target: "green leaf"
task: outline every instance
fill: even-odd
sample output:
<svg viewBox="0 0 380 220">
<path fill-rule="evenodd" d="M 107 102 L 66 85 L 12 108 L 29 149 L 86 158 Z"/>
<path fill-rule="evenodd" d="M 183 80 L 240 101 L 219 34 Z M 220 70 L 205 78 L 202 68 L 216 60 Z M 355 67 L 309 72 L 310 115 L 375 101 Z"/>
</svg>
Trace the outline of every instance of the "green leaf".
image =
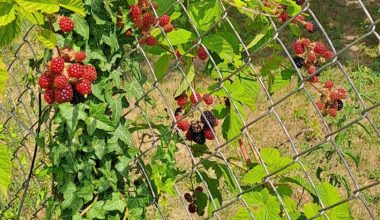
<svg viewBox="0 0 380 220">
<path fill-rule="evenodd" d="M 9 77 L 9 75 L 8 75 L 6 66 L 0 58 L 0 101 L 1 103 L 3 98 L 4 92 L 4 91 L 6 87 L 5 85 Z"/>
<path fill-rule="evenodd" d="M 40 42 L 48 49 L 52 49 L 54 48 L 57 41 L 55 34 L 49 30 L 45 29 L 40 33 L 39 33 L 38 37 L 37 37 Z"/>
<path fill-rule="evenodd" d="M 325 206 L 330 206 L 343 200 L 343 199 L 339 193 L 338 189 L 327 182 L 323 182 L 323 183 L 316 186 L 316 188 L 322 201 Z M 348 220 L 352 219 L 351 213 L 350 210 L 349 203 L 344 203 L 337 206 L 326 211 L 327 214 L 330 220 Z"/>
<path fill-rule="evenodd" d="M 271 92 L 275 92 L 280 90 L 284 88 L 285 87 L 290 84 L 292 75 L 296 74 L 295 73 L 295 70 L 288 69 L 286 70 L 282 70 L 280 74 L 276 74 L 273 82 L 271 86 Z"/>
<path fill-rule="evenodd" d="M 303 211 L 306 217 L 309 218 L 313 217 L 319 214 L 319 211 L 321 208 L 319 205 L 311 202 L 310 202 L 306 204 L 305 204 L 303 208 Z M 324 220 L 325 218 L 321 216 L 322 217 L 315 218 L 319 220 Z"/>
<path fill-rule="evenodd" d="M 86 15 L 84 6 L 82 0 L 60 0 L 59 3 L 60 6 L 67 9 L 79 14 L 79 15 L 84 16 Z"/>
<path fill-rule="evenodd" d="M 257 183 L 261 183 L 262 182 L 264 177 L 267 175 L 263 166 L 261 165 L 257 165 L 246 173 L 243 177 L 241 181 L 243 185 L 252 185 Z"/>
<path fill-rule="evenodd" d="M 69 131 L 70 137 L 73 137 L 74 132 L 79 121 L 79 120 L 83 120 L 83 122 L 86 118 L 85 107 L 84 105 L 78 105 L 74 106 L 69 103 L 64 103 L 66 104 L 60 104 L 59 107 L 59 116 L 67 125 Z"/>
<path fill-rule="evenodd" d="M 275 196 L 271 195 L 268 190 L 268 189 L 265 188 L 257 191 L 248 192 L 250 193 L 243 194 L 243 197 L 248 205 L 249 206 L 250 206 L 252 210 L 251 210 L 256 219 L 265 220 L 279 220 L 281 219 L 279 215 L 281 210 L 280 208 L 280 204 Z"/>
<path fill-rule="evenodd" d="M 112 198 L 111 200 L 107 200 L 103 206 L 104 210 L 108 211 L 112 211 L 116 210 L 120 212 L 123 212 L 127 204 L 126 203 L 122 197 L 121 197 L 120 193 L 115 192 L 113 193 L 112 194 Z"/>
<path fill-rule="evenodd" d="M 123 126 L 123 125 L 120 124 L 115 131 L 114 133 L 113 131 L 113 135 L 110 141 L 112 143 L 117 143 L 117 140 L 119 140 L 123 142 L 127 145 L 132 145 L 132 136 L 128 129 L 125 127 L 126 125 Z"/>
<path fill-rule="evenodd" d="M 77 14 L 73 14 L 71 17 L 74 23 L 74 31 L 83 37 L 83 38 L 88 39 L 89 39 L 89 27 L 86 20 L 81 16 Z"/>
<path fill-rule="evenodd" d="M 61 191 L 63 195 L 64 200 L 63 201 L 61 204 L 61 208 L 64 209 L 69 208 L 74 200 L 76 196 L 75 196 L 74 192 L 76 191 L 76 187 L 74 183 L 72 182 L 67 182 L 61 189 Z"/>
<path fill-rule="evenodd" d="M 204 37 L 203 41 L 202 41 L 204 45 L 205 45 L 207 49 L 212 51 L 216 53 L 224 60 L 229 62 L 233 62 L 232 61 L 234 57 L 235 56 L 234 51 L 231 45 L 227 40 L 222 37 L 215 35 L 210 35 L 212 36 L 208 36 Z"/>
<path fill-rule="evenodd" d="M 208 199 L 207 195 L 205 193 L 195 190 L 194 192 L 196 200 L 196 204 L 197 210 L 198 213 L 202 213 L 205 209 L 207 205 Z"/>
<path fill-rule="evenodd" d="M 115 127 L 120 121 L 120 119 L 122 115 L 122 102 L 121 97 L 120 97 L 116 99 L 112 99 L 110 102 L 110 108 L 112 112 L 112 123 Z"/>
<path fill-rule="evenodd" d="M 8 198 L 7 192 L 8 190 L 8 188 L 11 182 L 12 176 L 12 165 L 10 156 L 7 150 L 6 146 L 0 144 L 0 195 L 5 198 Z M 1 198 L 0 200 L 1 202 Z"/>
<path fill-rule="evenodd" d="M 154 65 L 154 72 L 157 78 L 160 79 L 166 74 L 169 68 L 170 60 L 172 56 L 167 54 L 165 54 L 160 57 Z"/>
<path fill-rule="evenodd" d="M 15 6 L 14 2 L 5 3 L 1 3 L 0 1 L 0 27 L 8 24 L 13 21 L 16 17 L 15 10 Z"/>
<path fill-rule="evenodd" d="M 190 83 L 194 80 L 195 75 L 195 71 L 194 64 L 190 62 L 189 62 L 186 67 L 185 71 L 188 79 L 188 81 L 183 78 L 182 79 L 180 85 L 176 91 L 175 96 L 176 97 L 180 95 L 184 92 L 190 87 Z"/>
<path fill-rule="evenodd" d="M 16 0 L 17 3 L 26 10 L 33 12 L 40 11 L 50 14 L 54 13 L 59 11 L 59 0 Z"/>
<path fill-rule="evenodd" d="M 172 45 L 177 45 L 187 43 L 195 39 L 195 34 L 189 31 L 184 29 L 178 28 L 167 34 L 169 40 Z M 167 40 L 165 40 L 161 43 L 164 45 L 169 46 L 169 44 Z"/>
<path fill-rule="evenodd" d="M 129 98 L 134 97 L 137 99 L 141 98 L 144 94 L 143 88 L 142 87 L 137 79 L 133 78 L 130 82 L 126 82 L 125 85 L 125 89 Z"/>
<path fill-rule="evenodd" d="M 16 7 L 17 11 L 18 14 L 22 14 L 23 16 L 24 17 L 34 24 L 37 25 L 43 25 L 45 21 L 45 18 L 43 14 L 39 12 L 35 11 L 35 12 L 28 11 L 22 8 L 18 7 L 17 8 Z"/>
<path fill-rule="evenodd" d="M 93 205 L 86 215 L 89 219 L 105 219 L 106 210 L 103 208 L 104 202 L 105 201 L 98 201 L 93 204 Z"/>
<path fill-rule="evenodd" d="M 6 24 L 8 25 L 2 26 L 0 28 L 0 47 L 10 44 L 21 32 L 21 23 L 19 19 L 17 18 L 12 21 L 13 22 Z"/>
<path fill-rule="evenodd" d="M 190 4 L 190 8 L 189 13 L 190 17 L 199 31 L 203 32 L 208 30 L 213 24 L 221 18 L 222 11 L 219 5 L 219 1 L 217 0 L 209 0 L 205 1 L 201 1 L 193 4 Z"/>
</svg>

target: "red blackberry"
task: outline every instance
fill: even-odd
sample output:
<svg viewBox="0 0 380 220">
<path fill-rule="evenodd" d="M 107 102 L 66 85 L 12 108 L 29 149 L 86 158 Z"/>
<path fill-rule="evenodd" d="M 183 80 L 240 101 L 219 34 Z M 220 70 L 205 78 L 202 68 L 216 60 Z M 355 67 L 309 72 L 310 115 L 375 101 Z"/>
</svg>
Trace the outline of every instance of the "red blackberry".
<svg viewBox="0 0 380 220">
<path fill-rule="evenodd" d="M 313 33 L 317 30 L 316 26 L 311 22 L 306 22 L 304 25 L 304 27 L 308 32 Z"/>
<path fill-rule="evenodd" d="M 71 32 L 74 28 L 74 22 L 68 17 L 64 16 L 59 19 L 59 26 L 61 30 L 61 31 L 66 32 Z"/>
<path fill-rule="evenodd" d="M 208 105 L 212 105 L 213 103 L 213 97 L 211 95 L 207 94 L 204 95 L 204 100 L 207 106 Z"/>
<path fill-rule="evenodd" d="M 312 73 L 316 72 L 317 69 L 316 68 L 314 65 L 310 65 L 312 66 L 309 66 L 307 70 L 309 74 L 314 74 Z"/>
<path fill-rule="evenodd" d="M 295 20 L 300 21 L 304 21 L 305 19 L 306 18 L 302 15 L 298 15 Z"/>
<path fill-rule="evenodd" d="M 71 85 L 68 85 L 66 88 L 62 89 L 55 89 L 54 92 L 54 97 L 56 102 L 59 103 L 63 103 L 71 101 L 71 100 L 73 96 L 73 91 Z"/>
<path fill-rule="evenodd" d="M 139 19 L 137 18 L 139 18 L 141 14 L 141 10 L 139 6 L 135 5 L 131 5 L 130 7 L 131 11 L 130 14 L 131 18 L 135 21 Z"/>
<path fill-rule="evenodd" d="M 143 19 L 143 25 L 145 26 L 149 26 L 153 24 L 154 24 L 155 20 L 155 17 L 149 12 L 144 15 L 142 21 Z"/>
<path fill-rule="evenodd" d="M 184 197 L 187 202 L 192 202 L 193 199 L 190 193 L 189 194 L 188 192 L 184 194 Z"/>
<path fill-rule="evenodd" d="M 310 83 L 315 83 L 319 82 L 320 79 L 319 76 L 313 75 L 315 76 L 312 76 L 309 80 Z"/>
<path fill-rule="evenodd" d="M 198 49 L 197 53 L 200 60 L 206 60 L 208 56 L 208 55 L 204 47 L 202 46 L 201 45 Z"/>
<path fill-rule="evenodd" d="M 301 41 L 297 41 L 293 44 L 293 48 L 296 54 L 303 54 L 305 52 L 303 44 L 302 45 Z"/>
<path fill-rule="evenodd" d="M 310 51 L 308 54 L 307 58 L 307 62 L 310 63 L 314 63 L 317 57 L 315 53 L 316 52 Z"/>
<path fill-rule="evenodd" d="M 55 102 L 54 95 L 54 91 L 50 89 L 47 89 L 44 93 L 44 99 L 47 104 L 49 104 L 49 105 L 54 103 Z"/>
<path fill-rule="evenodd" d="M 54 79 L 54 84 L 53 82 L 54 88 L 58 89 L 62 89 L 66 87 L 67 87 L 68 83 L 69 85 L 67 77 L 63 75 L 56 75 Z"/>
<path fill-rule="evenodd" d="M 128 37 L 130 37 L 132 34 L 133 33 L 131 28 L 129 29 L 125 32 L 125 36 Z"/>
<path fill-rule="evenodd" d="M 196 212 L 196 207 L 194 203 L 190 203 L 188 207 L 188 211 L 192 214 Z"/>
<path fill-rule="evenodd" d="M 282 22 L 286 22 L 288 20 L 289 16 L 286 12 L 282 12 L 279 17 L 279 20 Z"/>
<path fill-rule="evenodd" d="M 177 49 L 175 52 L 176 57 L 179 58 L 181 57 L 181 55 L 179 51 Z"/>
<path fill-rule="evenodd" d="M 343 107 L 344 106 L 343 101 L 339 99 L 340 100 L 337 100 L 338 105 L 337 110 L 340 111 Z"/>
<path fill-rule="evenodd" d="M 170 16 L 166 15 L 164 15 L 160 17 L 159 20 L 159 25 L 163 27 L 164 26 L 170 23 Z"/>
<path fill-rule="evenodd" d="M 335 108 L 330 108 L 326 110 L 328 114 L 332 117 L 336 117 L 337 115 L 337 109 Z"/>
<path fill-rule="evenodd" d="M 80 80 L 76 85 L 75 83 L 75 88 L 79 93 L 83 95 L 87 95 L 91 93 L 91 81 L 90 81 L 86 79 L 84 79 Z"/>
<path fill-rule="evenodd" d="M 311 43 L 310 39 L 308 38 L 304 38 L 300 40 L 303 46 L 306 47 L 310 45 Z"/>
<path fill-rule="evenodd" d="M 340 94 L 339 93 L 335 91 L 331 91 L 330 94 L 330 98 L 334 100 L 339 100 L 340 98 Z"/>
<path fill-rule="evenodd" d="M 139 28 L 143 26 L 143 22 L 141 18 L 137 18 L 139 19 L 134 20 L 134 24 L 136 28 Z"/>
<path fill-rule="evenodd" d="M 81 78 L 86 79 L 92 81 L 96 80 L 97 78 L 97 72 L 94 66 L 90 65 L 84 65 L 83 68 L 83 77 Z"/>
<path fill-rule="evenodd" d="M 146 39 L 146 41 L 147 45 L 152 46 L 156 44 L 157 42 L 157 40 L 152 36 L 148 36 Z"/>
<path fill-rule="evenodd" d="M 166 33 L 168 33 L 174 30 L 174 26 L 170 23 L 168 25 L 167 23 L 164 27 L 163 25 L 163 28 Z"/>
<path fill-rule="evenodd" d="M 47 89 L 52 88 L 53 83 L 54 79 L 53 77 L 46 73 L 42 74 L 38 81 L 39 86 L 43 89 Z"/>
<path fill-rule="evenodd" d="M 190 123 L 186 120 L 182 120 L 178 122 L 177 127 L 184 132 L 185 132 L 189 129 L 190 125 Z"/>
<path fill-rule="evenodd" d="M 139 0 L 138 2 L 138 6 L 145 9 L 149 8 L 149 4 L 150 6 L 149 1 L 150 0 Z"/>
<path fill-rule="evenodd" d="M 214 114 L 210 111 L 204 111 L 202 116 L 201 114 L 201 121 L 205 127 L 208 127 L 209 126 L 208 123 L 213 127 L 215 126 L 215 123 L 216 119 Z"/>
<path fill-rule="evenodd" d="M 50 63 L 50 71 L 54 73 L 55 74 L 59 74 L 63 71 L 65 66 L 64 67 L 65 60 L 61 57 L 57 57 L 59 58 L 53 58 Z"/>
<path fill-rule="evenodd" d="M 213 133 L 211 129 L 204 129 L 203 131 L 204 135 L 207 140 L 213 140 L 215 139 L 215 135 Z"/>
<path fill-rule="evenodd" d="M 190 100 L 192 104 L 196 104 L 198 102 L 202 99 L 202 97 L 198 92 L 196 92 L 195 97 L 193 93 L 190 97 Z"/>
<path fill-rule="evenodd" d="M 316 53 L 320 55 L 324 54 L 326 52 L 326 48 L 324 44 L 321 42 L 316 42 L 314 49 L 313 49 L 315 53 Z"/>
<path fill-rule="evenodd" d="M 296 57 L 293 58 L 293 60 L 298 68 L 302 68 L 305 64 L 305 62 L 303 58 L 301 57 L 296 56 Z"/>
<path fill-rule="evenodd" d="M 334 85 L 333 81 L 329 80 L 324 83 L 324 87 L 330 90 L 334 87 Z"/>
<path fill-rule="evenodd" d="M 71 64 L 68 68 L 67 70 L 68 72 L 69 77 L 80 78 L 84 75 L 84 66 L 80 64 L 74 63 L 76 64 Z"/>
<path fill-rule="evenodd" d="M 326 51 L 325 52 L 322 56 L 326 59 L 329 60 L 333 58 L 334 58 L 335 55 L 332 51 L 328 50 Z"/>
<path fill-rule="evenodd" d="M 320 102 L 322 101 L 317 101 L 316 104 L 317 108 L 322 111 L 323 110 L 325 106 L 324 103 Z"/>
<path fill-rule="evenodd" d="M 81 51 L 79 51 L 75 53 L 75 59 L 76 61 L 81 63 L 82 62 L 86 59 L 87 56 L 85 52 Z"/>
<path fill-rule="evenodd" d="M 76 104 L 83 103 L 85 101 L 85 97 L 81 94 L 79 92 L 78 93 L 74 87 L 73 90 L 73 96 L 70 102 L 70 103 L 75 105 Z"/>
<path fill-rule="evenodd" d="M 182 94 L 182 95 L 176 97 L 175 100 L 177 101 L 177 105 L 179 106 L 183 106 L 186 105 L 187 101 L 187 97 L 186 94 Z"/>
<path fill-rule="evenodd" d="M 347 91 L 343 88 L 338 88 L 338 93 L 341 99 L 346 99 L 348 96 Z"/>
</svg>

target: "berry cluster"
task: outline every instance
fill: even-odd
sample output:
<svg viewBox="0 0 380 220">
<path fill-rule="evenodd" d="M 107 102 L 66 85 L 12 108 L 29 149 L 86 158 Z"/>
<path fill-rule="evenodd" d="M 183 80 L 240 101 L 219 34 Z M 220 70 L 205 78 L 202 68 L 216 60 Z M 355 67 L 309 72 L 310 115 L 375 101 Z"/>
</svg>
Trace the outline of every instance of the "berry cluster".
<svg viewBox="0 0 380 220">
<path fill-rule="evenodd" d="M 184 132 L 186 132 L 186 140 L 193 141 L 199 144 L 204 144 L 208 140 L 213 140 L 215 137 L 213 130 L 213 128 L 219 124 L 218 120 L 212 112 L 208 110 L 205 110 L 198 120 L 193 120 L 191 123 L 187 120 L 183 119 L 177 123 L 177 127 Z M 190 102 L 188 102 L 188 98 L 186 94 L 183 94 L 175 98 L 179 107 L 176 111 L 175 114 L 177 120 L 181 118 L 182 112 L 186 108 L 199 102 L 202 100 L 202 96 L 199 92 L 194 95 L 193 93 L 190 97 Z M 203 96 L 203 100 L 207 106 L 214 104 L 213 96 L 206 94 Z"/>
<path fill-rule="evenodd" d="M 337 116 L 337 112 L 341 110 L 342 109 L 344 105 L 342 100 L 346 99 L 348 96 L 347 91 L 342 87 L 335 88 L 335 87 L 334 83 L 330 80 L 329 80 L 324 83 L 323 87 L 319 91 L 321 92 L 320 99 L 316 103 L 317 106 L 324 116 L 330 115 L 331 117 L 335 117 Z"/>
<path fill-rule="evenodd" d="M 61 56 L 51 59 L 48 69 L 45 73 L 41 75 L 38 81 L 39 86 L 44 90 L 44 99 L 48 104 L 69 102 L 76 104 L 83 101 L 86 96 L 91 93 L 91 82 L 97 79 L 97 73 L 95 68 L 91 65 L 85 65 L 81 62 L 86 59 L 86 53 L 82 51 L 75 52 L 68 48 L 66 48 L 61 51 Z"/>
<path fill-rule="evenodd" d="M 317 71 L 317 67 L 321 65 L 335 56 L 333 52 L 327 49 L 324 43 L 320 42 L 312 42 L 307 38 L 302 38 L 293 43 L 293 48 L 296 55 L 293 59 L 297 67 L 300 68 L 305 67 L 307 71 L 310 75 L 315 73 Z M 318 74 L 311 77 L 309 81 L 313 83 L 319 82 L 319 76 Z"/>
<path fill-rule="evenodd" d="M 199 214 L 197 215 L 203 216 L 204 214 L 204 210 L 201 214 L 200 210 L 197 209 L 196 197 L 196 193 L 195 193 L 188 192 L 184 194 L 184 197 L 187 202 L 189 202 L 188 209 L 188 211 L 192 214 L 196 212 Z M 199 187 L 196 187 L 195 192 L 203 192 L 203 188 L 201 186 L 197 186 Z"/>
<path fill-rule="evenodd" d="M 150 4 L 150 0 L 139 0 L 137 5 L 130 5 L 130 16 L 134 24 L 135 28 L 140 29 L 142 34 L 145 35 L 157 21 L 151 9 Z M 158 20 L 158 23 L 163 29 L 166 33 L 173 31 L 174 27 L 171 23 L 170 16 L 166 15 L 162 15 Z M 146 44 L 150 46 L 155 45 L 157 42 L 156 38 L 150 35 L 148 35 L 145 39 L 141 39 L 139 43 L 142 44 Z M 126 36 L 130 36 L 133 30 L 129 29 L 126 33 Z M 159 4 L 153 3 L 154 8 L 157 9 Z"/>
<path fill-rule="evenodd" d="M 66 33 L 71 32 L 74 28 L 74 23 L 71 18 L 64 16 L 59 16 L 57 17 L 59 26 L 61 31 Z"/>
</svg>

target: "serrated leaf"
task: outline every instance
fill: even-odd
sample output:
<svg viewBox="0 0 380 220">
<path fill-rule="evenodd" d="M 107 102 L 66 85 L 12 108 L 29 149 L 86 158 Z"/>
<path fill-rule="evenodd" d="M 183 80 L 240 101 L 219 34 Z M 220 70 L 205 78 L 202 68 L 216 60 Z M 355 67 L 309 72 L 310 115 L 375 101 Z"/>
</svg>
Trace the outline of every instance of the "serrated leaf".
<svg viewBox="0 0 380 220">
<path fill-rule="evenodd" d="M 8 24 L 13 21 L 16 17 L 15 10 L 15 5 L 13 2 L 5 3 L 1 3 L 0 1 L 0 27 Z"/>
<path fill-rule="evenodd" d="M 45 21 L 45 18 L 40 12 L 36 11 L 34 12 L 28 11 L 22 8 L 18 7 L 16 8 L 18 14 L 22 14 L 23 16 L 24 17 L 34 24 L 37 25 L 43 25 Z"/>
<path fill-rule="evenodd" d="M 202 41 L 204 45 L 205 45 L 207 49 L 212 51 L 216 53 L 224 60 L 229 61 L 227 62 L 232 62 L 233 58 L 237 55 L 234 54 L 234 50 L 231 45 L 227 40 L 220 36 L 214 35 L 210 36 L 208 36 L 204 37 L 203 41 Z"/>
<path fill-rule="evenodd" d="M 81 16 L 77 14 L 75 14 L 71 16 L 71 17 L 74 23 L 74 31 L 80 35 L 84 38 L 88 40 L 89 38 L 89 27 L 87 21 Z"/>
<path fill-rule="evenodd" d="M 54 13 L 59 11 L 59 0 L 16 0 L 17 3 L 26 10 L 33 12 L 40 11 L 50 14 Z"/>
<path fill-rule="evenodd" d="M 70 182 L 68 182 L 61 188 L 61 192 L 63 195 L 64 200 L 63 200 L 61 204 L 61 208 L 64 209 L 69 208 L 76 196 L 75 196 L 74 192 L 76 191 L 76 187 L 74 183 Z"/>
<path fill-rule="evenodd" d="M 180 95 L 188 89 L 190 85 L 188 84 L 190 83 L 194 80 L 195 74 L 194 64 L 193 63 L 189 63 L 186 67 L 186 69 L 185 69 L 188 80 L 188 81 L 183 78 L 182 79 L 180 85 L 176 91 L 175 96 L 176 97 Z"/>
<path fill-rule="evenodd" d="M 239 208 L 234 215 L 231 220 L 235 220 L 250 219 L 252 218 L 247 208 L 245 207 L 241 207 L 243 208 Z"/>
<path fill-rule="evenodd" d="M 198 30 L 202 32 L 206 31 L 217 21 L 221 18 L 222 11 L 220 7 L 219 2 L 218 0 L 211 0 L 207 1 L 202 1 L 198 2 L 195 4 L 190 4 L 189 14 L 191 18 Z"/>
<path fill-rule="evenodd" d="M 305 204 L 303 208 L 303 211 L 306 217 L 309 218 L 313 217 L 319 214 L 319 211 L 321 208 L 319 205 L 311 202 L 310 202 L 306 204 Z M 325 218 L 321 216 L 322 217 L 315 218 L 318 220 L 324 220 Z"/>
<path fill-rule="evenodd" d="M 123 212 L 127 204 L 126 203 L 121 196 L 120 193 L 118 193 L 114 192 L 113 194 L 112 192 L 112 199 L 105 202 L 104 207 L 103 205 L 104 210 L 108 211 L 112 211 L 116 210 L 120 212 Z"/>
<path fill-rule="evenodd" d="M 84 16 L 86 15 L 84 6 L 82 0 L 60 0 L 59 4 L 60 6 L 72 11 L 79 14 L 79 15 Z"/>
<path fill-rule="evenodd" d="M 11 182 L 12 176 L 12 166 L 11 159 L 6 146 L 0 144 L 0 195 L 5 198 L 8 198 L 7 192 L 8 190 L 8 188 Z M 1 202 L 1 198 L 0 200 Z"/>
<path fill-rule="evenodd" d="M 157 78 L 160 79 L 167 73 L 169 66 L 170 60 L 172 56 L 167 54 L 165 54 L 160 57 L 154 65 L 154 71 Z"/>
<path fill-rule="evenodd" d="M 289 85 L 291 81 L 291 77 L 295 74 L 295 70 L 293 70 L 287 69 L 289 70 L 285 70 L 281 71 L 281 73 L 275 75 L 273 83 L 271 85 L 270 90 L 271 92 L 275 92 L 280 90 Z"/>
<path fill-rule="evenodd" d="M 57 40 L 55 34 L 49 30 L 45 29 L 40 33 L 39 34 L 37 38 L 41 43 L 42 44 L 48 49 L 53 49 L 55 47 Z"/>
<path fill-rule="evenodd" d="M 189 31 L 184 29 L 178 28 L 167 34 L 169 40 L 172 45 L 177 45 L 187 43 L 195 39 L 195 34 Z M 168 46 L 169 44 L 167 40 L 165 40 L 161 43 Z"/>
<path fill-rule="evenodd" d="M 0 28 L 0 47 L 10 44 L 21 32 L 21 23 L 19 19 L 17 18 L 12 21 L 13 22 L 6 24 L 8 25 L 2 26 Z"/>
<path fill-rule="evenodd" d="M 252 212 L 254 216 L 258 219 L 263 220 L 279 220 L 281 219 L 279 215 L 281 210 L 280 207 L 281 207 L 279 202 L 278 202 L 277 198 L 269 193 L 268 189 L 264 188 L 262 189 L 260 188 L 259 190 L 250 192 L 243 195 L 243 197 L 248 205 L 252 208 Z"/>
<path fill-rule="evenodd" d="M 98 201 L 96 202 L 95 202 L 86 215 L 89 219 L 105 219 L 106 210 L 103 209 L 104 203 L 104 201 Z"/>
</svg>

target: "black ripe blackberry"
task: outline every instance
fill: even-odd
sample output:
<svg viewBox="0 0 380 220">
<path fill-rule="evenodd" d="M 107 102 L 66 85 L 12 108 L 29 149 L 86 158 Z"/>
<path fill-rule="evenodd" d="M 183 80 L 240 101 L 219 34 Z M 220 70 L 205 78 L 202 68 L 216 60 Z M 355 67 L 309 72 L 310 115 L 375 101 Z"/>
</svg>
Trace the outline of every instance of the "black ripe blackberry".
<svg viewBox="0 0 380 220">
<path fill-rule="evenodd" d="M 230 107 L 231 104 L 229 98 L 225 98 L 224 102 L 226 107 Z"/>
<path fill-rule="evenodd" d="M 202 122 L 204 126 L 208 127 L 209 125 L 209 123 L 212 127 L 215 126 L 216 119 L 214 114 L 210 111 L 204 111 L 202 116 L 201 114 L 201 122 Z"/>
<path fill-rule="evenodd" d="M 200 144 L 204 144 L 206 140 L 203 132 L 196 132 L 194 133 L 193 131 L 192 136 L 192 140 L 197 143 Z"/>
<path fill-rule="evenodd" d="M 295 63 L 298 68 L 302 68 L 305 64 L 305 62 L 303 58 L 301 57 L 296 56 L 296 57 L 293 58 L 293 59 Z"/>
<path fill-rule="evenodd" d="M 196 211 L 196 207 L 194 203 L 190 203 L 188 207 L 188 211 L 191 213 L 195 213 Z"/>
<path fill-rule="evenodd" d="M 71 99 L 70 103 L 75 105 L 76 104 L 83 103 L 85 101 L 85 97 L 81 94 L 75 90 L 77 89 L 74 88 L 74 86 L 72 86 L 73 94 L 72 101 Z"/>
<path fill-rule="evenodd" d="M 305 0 L 295 0 L 296 4 L 301 5 L 303 5 L 305 2 Z"/>
<path fill-rule="evenodd" d="M 338 109 L 339 112 L 343 107 L 344 106 L 342 100 L 338 99 L 340 100 L 337 100 L 338 106 L 337 110 Z"/>
<path fill-rule="evenodd" d="M 184 197 L 186 201 L 191 202 L 192 202 L 193 199 L 191 194 L 187 192 L 187 193 L 184 194 Z"/>
</svg>

